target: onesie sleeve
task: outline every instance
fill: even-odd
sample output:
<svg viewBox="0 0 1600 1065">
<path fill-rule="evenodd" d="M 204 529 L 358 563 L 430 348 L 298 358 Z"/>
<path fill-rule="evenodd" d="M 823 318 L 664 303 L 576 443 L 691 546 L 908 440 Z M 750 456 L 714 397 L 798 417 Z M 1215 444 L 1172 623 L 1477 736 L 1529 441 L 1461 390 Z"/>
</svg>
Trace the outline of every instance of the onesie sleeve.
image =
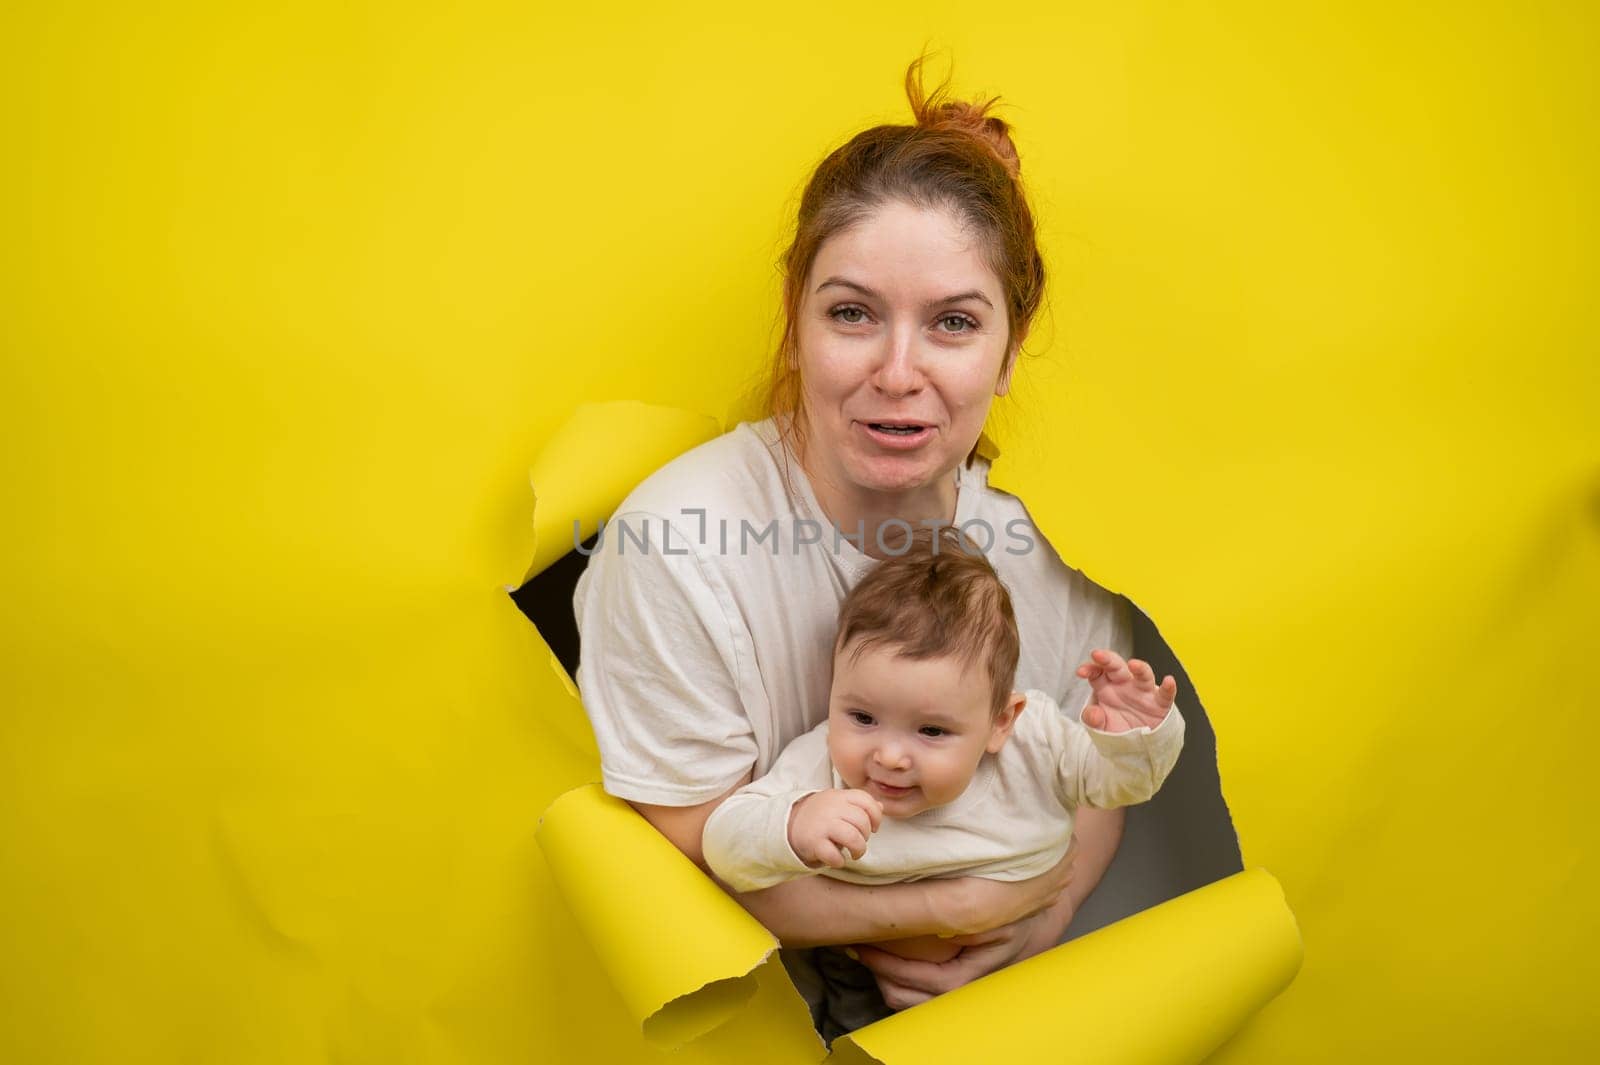
<svg viewBox="0 0 1600 1065">
<path fill-rule="evenodd" d="M 1141 727 L 1118 734 L 1088 727 L 1049 704 L 1045 719 L 1056 759 L 1058 796 L 1069 807 L 1084 805 L 1107 809 L 1148 801 L 1155 794 L 1175 764 L 1181 750 L 1186 725 L 1176 704 L 1156 728 Z M 1045 701 L 1044 693 L 1030 692 L 1030 705 L 1036 696 Z"/>
<path fill-rule="evenodd" d="M 597 742 L 605 791 L 622 799 L 668 806 L 692 806 L 726 793 L 756 763 L 757 745 L 736 685 L 742 644 L 748 649 L 748 638 L 719 579 L 687 545 L 693 541 L 658 515 L 629 511 L 612 517 L 578 585 L 573 602 L 580 635 L 579 690 Z"/>
<path fill-rule="evenodd" d="M 795 739 L 779 756 L 769 773 L 740 789 L 717 807 L 705 824 L 702 841 L 705 860 L 716 876 L 735 890 L 745 892 L 759 890 L 815 872 L 796 855 L 789 843 L 788 827 L 792 806 L 804 797 L 832 786 L 831 766 L 826 752 L 827 722 Z"/>
</svg>

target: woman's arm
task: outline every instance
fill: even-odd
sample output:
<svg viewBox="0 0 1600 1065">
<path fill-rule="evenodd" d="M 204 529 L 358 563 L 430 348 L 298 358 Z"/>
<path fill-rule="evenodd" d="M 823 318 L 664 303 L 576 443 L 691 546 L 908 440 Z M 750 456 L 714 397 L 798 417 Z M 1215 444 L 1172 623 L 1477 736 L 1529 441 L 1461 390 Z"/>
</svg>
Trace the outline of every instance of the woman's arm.
<svg viewBox="0 0 1600 1065">
<path fill-rule="evenodd" d="M 953 940 L 963 948 L 960 954 L 942 963 L 902 957 L 888 951 L 864 946 L 858 948 L 858 958 L 874 972 L 887 1005 L 896 1010 L 904 1009 L 961 986 L 998 969 L 1050 949 L 1059 943 L 1076 911 L 1102 878 L 1120 844 L 1125 812 L 1122 808 L 1106 810 L 1083 807 L 1076 814 L 1074 829 L 1075 873 L 1057 903 L 1047 910 L 994 929 Z"/>
<path fill-rule="evenodd" d="M 1012 883 L 966 878 L 874 886 L 850 884 L 821 876 L 807 876 L 756 892 L 730 894 L 786 946 L 797 947 L 894 939 L 927 934 L 966 934 L 1012 923 L 1023 916 L 1055 907 L 1074 877 L 1071 854 L 1050 871 L 1030 880 Z M 629 803 L 684 854 L 710 875 L 701 845 L 705 822 L 718 805 L 753 777 L 749 773 L 725 794 L 697 806 L 673 807 Z"/>
<path fill-rule="evenodd" d="M 1125 808 L 1101 809 L 1081 807 L 1075 812 L 1074 833 L 1077 854 L 1073 879 L 1066 892 L 1071 898 L 1073 911 L 1079 908 L 1098 885 L 1115 856 L 1121 841 L 1125 820 Z M 1056 943 L 1065 932 L 1067 923 L 1063 922 L 1055 937 Z"/>
</svg>

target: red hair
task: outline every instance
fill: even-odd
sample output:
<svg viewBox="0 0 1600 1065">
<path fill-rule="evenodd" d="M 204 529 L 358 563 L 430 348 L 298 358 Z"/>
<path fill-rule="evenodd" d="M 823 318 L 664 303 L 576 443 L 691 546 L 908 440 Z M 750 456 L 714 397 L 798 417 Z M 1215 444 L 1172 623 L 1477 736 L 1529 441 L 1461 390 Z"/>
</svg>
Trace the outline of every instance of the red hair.
<svg viewBox="0 0 1600 1065">
<path fill-rule="evenodd" d="M 769 415 L 793 415 L 778 422 L 798 456 L 805 446 L 796 327 L 810 271 L 820 248 L 829 238 L 861 222 L 882 204 L 896 200 L 919 208 L 951 210 L 981 238 L 989 266 L 1002 284 L 1008 324 L 1008 359 L 1013 359 L 1043 298 L 1046 274 L 1035 236 L 1035 223 L 1020 180 L 1020 162 L 1006 122 L 988 113 L 999 99 L 971 102 L 948 99 L 948 79 L 926 94 L 921 77 L 926 55 L 910 63 L 904 85 L 916 123 L 912 125 L 881 125 L 865 130 L 826 157 L 811 176 L 801 199 L 794 238 L 780 261 L 784 279 L 782 301 L 784 331 L 774 359 L 767 399 Z"/>
</svg>

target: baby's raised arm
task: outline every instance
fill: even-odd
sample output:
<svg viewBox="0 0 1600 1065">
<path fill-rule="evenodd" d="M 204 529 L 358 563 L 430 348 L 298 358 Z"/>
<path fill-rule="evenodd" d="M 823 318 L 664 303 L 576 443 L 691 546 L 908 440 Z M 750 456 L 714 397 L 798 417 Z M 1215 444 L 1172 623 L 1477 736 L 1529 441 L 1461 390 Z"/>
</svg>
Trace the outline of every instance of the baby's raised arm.
<svg viewBox="0 0 1600 1065">
<path fill-rule="evenodd" d="M 1090 662 L 1079 667 L 1078 675 L 1089 680 L 1094 692 L 1083 712 L 1081 724 L 1065 714 L 1054 714 L 1048 723 L 1051 740 L 1058 754 L 1058 791 L 1069 804 L 1109 808 L 1147 801 L 1154 795 L 1174 766 L 1181 751 L 1185 724 L 1174 702 L 1177 683 L 1169 675 L 1157 686 L 1150 666 L 1139 660 L 1125 661 L 1113 651 L 1094 650 Z"/>
</svg>

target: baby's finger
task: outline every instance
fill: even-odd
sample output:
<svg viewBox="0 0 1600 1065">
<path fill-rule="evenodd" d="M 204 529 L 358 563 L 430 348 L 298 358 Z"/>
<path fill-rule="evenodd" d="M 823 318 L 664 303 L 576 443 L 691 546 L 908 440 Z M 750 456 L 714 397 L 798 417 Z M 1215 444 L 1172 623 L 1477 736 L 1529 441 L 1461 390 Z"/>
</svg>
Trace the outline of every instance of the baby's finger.
<svg viewBox="0 0 1600 1065">
<path fill-rule="evenodd" d="M 1169 709 L 1174 704 L 1177 687 L 1177 683 L 1173 677 L 1169 675 L 1164 678 L 1158 691 L 1158 700 L 1163 709 Z"/>
<path fill-rule="evenodd" d="M 1097 704 L 1091 702 L 1084 709 L 1081 715 L 1082 723 L 1089 727 L 1103 729 L 1107 721 L 1107 712 Z"/>
<path fill-rule="evenodd" d="M 883 814 L 881 803 L 867 792 L 857 789 L 845 793 L 848 800 L 867 815 L 869 826 L 869 831 L 875 832 L 880 827 Z"/>
<path fill-rule="evenodd" d="M 839 815 L 841 822 L 849 825 L 865 837 L 873 832 L 870 816 L 867 810 L 855 805 L 847 805 L 841 811 Z"/>
<path fill-rule="evenodd" d="M 852 825 L 841 822 L 835 824 L 828 833 L 828 840 L 839 847 L 847 858 L 860 858 L 867 850 L 867 836 Z"/>
<path fill-rule="evenodd" d="M 846 863 L 846 857 L 838 846 L 828 841 L 822 841 L 817 848 L 817 858 L 826 866 L 837 869 L 842 868 Z"/>
<path fill-rule="evenodd" d="M 1127 664 L 1131 675 L 1143 685 L 1154 687 L 1155 683 L 1153 670 L 1148 663 L 1138 659 L 1130 659 Z"/>
<path fill-rule="evenodd" d="M 1119 655 L 1112 651 L 1097 648 L 1090 656 L 1104 669 L 1107 679 L 1116 682 L 1126 680 L 1129 675 L 1127 662 Z"/>
</svg>

